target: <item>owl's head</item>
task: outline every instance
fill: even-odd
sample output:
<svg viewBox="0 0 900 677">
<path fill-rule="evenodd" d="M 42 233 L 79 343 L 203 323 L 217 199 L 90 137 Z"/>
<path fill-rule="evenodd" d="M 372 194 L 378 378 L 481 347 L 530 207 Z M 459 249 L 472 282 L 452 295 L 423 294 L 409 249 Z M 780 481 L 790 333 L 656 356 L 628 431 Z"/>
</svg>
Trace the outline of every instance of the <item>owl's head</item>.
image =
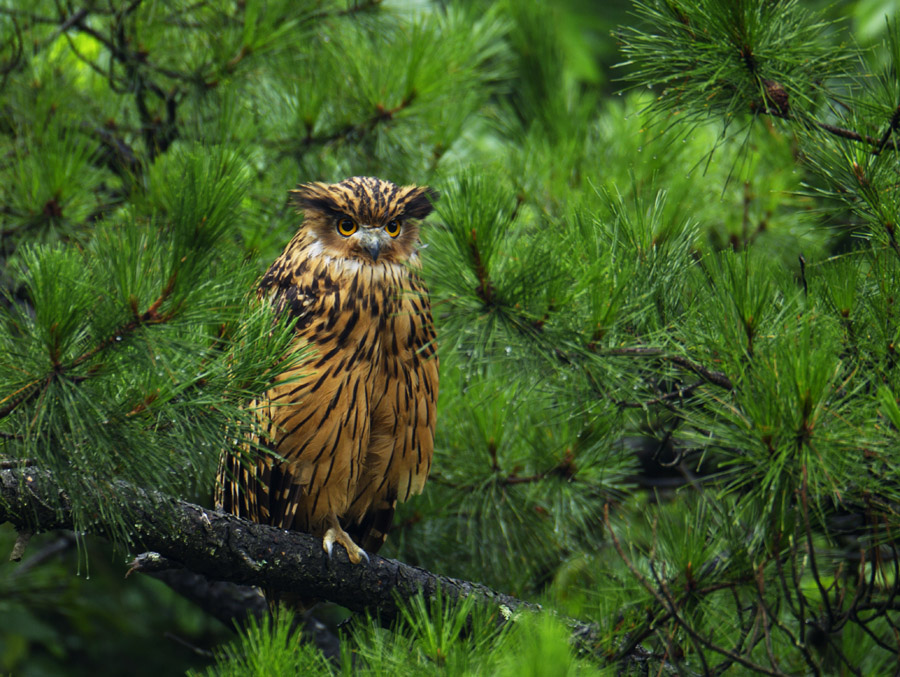
<svg viewBox="0 0 900 677">
<path fill-rule="evenodd" d="M 432 202 L 437 199 L 437 192 L 428 187 L 412 186 L 398 186 L 388 181 L 370 177 L 352 177 L 335 184 L 315 183 L 303 184 L 291 192 L 304 215 L 303 230 L 318 243 L 323 254 L 336 258 L 348 258 L 370 264 L 375 262 L 404 263 L 416 252 L 419 234 L 419 222 L 433 211 Z"/>
</svg>

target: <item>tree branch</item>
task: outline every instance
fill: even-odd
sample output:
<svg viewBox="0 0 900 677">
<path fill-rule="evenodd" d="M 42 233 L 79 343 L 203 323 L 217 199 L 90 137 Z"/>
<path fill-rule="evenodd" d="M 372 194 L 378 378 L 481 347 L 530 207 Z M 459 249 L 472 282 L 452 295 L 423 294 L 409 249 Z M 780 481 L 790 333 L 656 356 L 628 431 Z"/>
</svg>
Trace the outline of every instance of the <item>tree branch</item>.
<svg viewBox="0 0 900 677">
<path fill-rule="evenodd" d="M 256 587 L 209 579 L 153 552 L 147 552 L 139 555 L 132 561 L 126 577 L 135 572 L 142 573 L 158 580 L 230 628 L 243 627 L 251 616 L 259 620 L 269 613 L 268 605 L 260 589 Z M 297 619 L 304 639 L 316 645 L 326 657 L 340 665 L 340 639 L 311 613 L 307 612 Z"/>
<path fill-rule="evenodd" d="M 168 559 L 154 552 L 146 552 L 137 556 L 130 564 L 126 577 L 136 572 L 146 575 L 161 581 L 173 590 L 192 602 L 227 626 L 244 625 L 249 617 L 261 618 L 269 611 L 266 602 L 260 590 L 256 587 L 215 580 L 189 570 L 179 563 Z"/>
<path fill-rule="evenodd" d="M 291 592 L 303 597 L 324 598 L 356 611 L 377 608 L 385 620 L 391 620 L 399 614 L 394 589 L 404 599 L 422 590 L 430 596 L 439 586 L 443 593 L 453 598 L 475 595 L 509 613 L 524 609 L 536 610 L 540 607 L 494 591 L 482 585 L 436 575 L 422 569 L 373 555 L 368 566 L 353 566 L 342 549 L 337 548 L 331 561 L 317 539 L 310 535 L 254 523 L 117 481 L 116 488 L 123 510 L 134 517 L 133 540 L 142 546 L 209 578 Z M 70 502 L 56 487 L 51 473 L 34 468 L 16 469 L 0 469 L 0 520 L 10 522 L 19 529 L 31 529 L 36 532 L 75 526 Z M 96 534 L 107 535 L 101 524 L 91 529 Z"/>
<path fill-rule="evenodd" d="M 506 622 L 522 611 L 540 611 L 542 607 L 493 590 L 480 584 L 435 574 L 423 569 L 372 554 L 370 564 L 351 565 L 344 550 L 338 547 L 330 560 L 318 539 L 308 534 L 258 524 L 121 482 L 114 483 L 121 510 L 134 518 L 133 542 L 210 579 L 285 591 L 303 597 L 326 599 L 354 611 L 376 611 L 382 622 L 389 623 L 401 613 L 397 601 L 409 598 L 421 591 L 429 598 L 438 592 L 452 599 L 474 596 L 483 604 L 494 607 L 498 622 Z M 52 473 L 30 466 L 0 468 L 0 523 L 9 521 L 17 528 L 39 532 L 76 526 L 71 503 L 56 485 Z M 570 630 L 573 642 L 583 651 L 596 655 L 601 644 L 598 627 L 572 618 L 560 618 Z M 624 659 L 627 663 L 657 661 L 648 650 L 638 646 Z M 108 535 L 101 523 L 89 525 L 90 534 Z M 136 570 L 154 569 L 152 562 L 136 562 Z"/>
</svg>

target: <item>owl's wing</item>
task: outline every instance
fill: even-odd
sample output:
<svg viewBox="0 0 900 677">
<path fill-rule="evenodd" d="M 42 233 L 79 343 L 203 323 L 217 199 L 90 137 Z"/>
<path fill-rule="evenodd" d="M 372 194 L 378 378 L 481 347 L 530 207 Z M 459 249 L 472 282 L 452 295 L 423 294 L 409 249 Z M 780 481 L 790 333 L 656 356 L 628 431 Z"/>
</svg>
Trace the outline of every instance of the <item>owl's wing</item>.
<svg viewBox="0 0 900 677">
<path fill-rule="evenodd" d="M 288 529 L 292 527 L 302 488 L 294 479 L 289 467 L 268 457 L 257 459 L 258 453 L 251 453 L 249 445 L 245 445 L 239 453 L 226 453 L 222 455 L 217 477 L 215 503 L 216 508 L 249 520 Z"/>
<path fill-rule="evenodd" d="M 214 500 L 216 508 L 246 519 L 287 529 L 293 521 L 296 506 L 301 488 L 288 467 L 255 448 L 259 444 L 271 446 L 254 433 L 248 441 L 236 450 L 222 454 L 218 470 Z M 257 298 L 267 300 L 275 310 L 278 317 L 289 317 L 295 320 L 298 327 L 306 327 L 311 320 L 310 309 L 316 301 L 315 296 L 306 293 L 294 283 L 291 273 L 289 247 L 268 269 L 257 290 Z M 248 409 L 256 412 L 258 421 L 268 429 L 269 439 L 274 428 L 262 409 L 271 409 L 264 397 L 263 401 L 255 400 L 248 403 Z"/>
<path fill-rule="evenodd" d="M 433 455 L 438 391 L 438 360 L 436 352 L 435 337 L 430 307 L 418 310 L 418 322 L 413 321 L 414 337 L 411 357 L 406 373 L 398 375 L 396 382 L 398 391 L 404 389 L 410 394 L 404 401 L 407 406 L 405 413 L 401 410 L 400 417 L 406 424 L 406 429 L 396 443 L 401 447 L 399 456 L 400 462 L 397 478 L 397 498 L 401 501 L 407 500 L 410 496 L 421 492 L 429 472 Z M 425 296 L 424 305 L 428 303 Z"/>
<path fill-rule="evenodd" d="M 368 439 L 368 390 L 357 355 L 361 337 L 343 331 L 352 312 L 339 304 L 340 290 L 321 267 L 303 265 L 303 258 L 289 247 L 267 272 L 260 283 L 259 297 L 269 300 L 279 317 L 295 320 L 296 339 L 292 349 L 311 348 L 311 353 L 297 368 L 284 373 L 260 401 L 252 404 L 266 443 L 275 455 L 252 460 L 249 451 L 241 458 L 227 453 L 220 466 L 217 504 L 234 514 L 281 528 L 310 531 L 320 526 L 328 514 L 343 514 L 352 498 L 349 488 L 359 476 L 361 449 Z M 358 326 L 356 334 L 366 329 Z"/>
<path fill-rule="evenodd" d="M 315 531 L 325 523 L 328 516 L 344 514 L 352 499 L 352 490 L 361 471 L 361 450 L 368 439 L 368 417 L 364 402 L 369 397 L 362 375 L 353 370 L 335 368 L 334 355 L 316 353 L 311 360 L 298 368 L 304 375 L 282 385 L 276 385 L 267 392 L 267 399 L 257 413 L 261 423 L 268 426 L 267 443 L 276 455 L 253 459 L 251 455 L 224 454 L 220 467 L 216 502 L 218 507 L 239 516 L 283 529 Z"/>
</svg>

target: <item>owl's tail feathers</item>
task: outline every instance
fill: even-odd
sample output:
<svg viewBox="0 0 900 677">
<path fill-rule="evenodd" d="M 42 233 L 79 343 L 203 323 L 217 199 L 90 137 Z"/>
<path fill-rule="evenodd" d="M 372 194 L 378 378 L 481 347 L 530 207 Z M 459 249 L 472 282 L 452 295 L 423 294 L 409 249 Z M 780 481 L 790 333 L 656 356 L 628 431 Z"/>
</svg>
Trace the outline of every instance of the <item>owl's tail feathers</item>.
<svg viewBox="0 0 900 677">
<path fill-rule="evenodd" d="M 372 506 L 364 515 L 358 524 L 348 527 L 352 537 L 364 547 L 370 553 L 377 553 L 385 542 L 391 527 L 397 503 L 396 497 L 391 495 Z"/>
</svg>

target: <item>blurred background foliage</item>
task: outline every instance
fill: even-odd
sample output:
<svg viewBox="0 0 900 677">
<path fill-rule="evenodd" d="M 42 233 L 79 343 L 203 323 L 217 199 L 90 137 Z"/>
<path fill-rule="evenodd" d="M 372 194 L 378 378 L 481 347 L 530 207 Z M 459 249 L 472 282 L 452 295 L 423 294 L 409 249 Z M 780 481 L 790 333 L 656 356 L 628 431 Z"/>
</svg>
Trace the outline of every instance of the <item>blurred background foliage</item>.
<svg viewBox="0 0 900 677">
<path fill-rule="evenodd" d="M 483 618 L 461 633 L 463 610 L 412 599 L 406 620 L 391 632 L 360 620 L 347 632 L 343 666 L 328 665 L 315 650 L 285 651 L 289 622 L 248 628 L 240 643 L 220 648 L 234 636 L 153 579 L 123 576 L 130 520 L 114 500 L 117 478 L 210 505 L 216 458 L 247 426 L 239 404 L 263 385 L 290 335 L 269 335 L 270 316 L 250 301 L 254 284 L 300 223 L 286 196 L 295 183 L 365 174 L 435 186 L 443 195 L 423 232 L 425 268 L 440 338 L 441 392 L 434 469 L 424 494 L 401 507 L 384 554 L 444 574 L 475 580 L 600 624 L 605 639 L 596 654 L 609 660 L 638 640 L 671 663 L 702 674 L 715 661 L 789 672 L 886 671 L 898 652 L 889 601 L 897 583 L 891 529 L 896 529 L 897 337 L 897 153 L 833 133 L 823 125 L 880 138 L 900 102 L 896 2 L 606 2 L 437 1 L 33 2 L 0 1 L 0 454 L 55 470 L 86 531 L 99 521 L 113 529 L 113 545 L 78 532 L 36 535 L 22 563 L 0 566 L 0 671 L 26 675 L 204 672 L 215 659 L 220 674 L 271 674 L 301 671 L 551 674 L 590 673 L 614 666 L 575 655 L 559 622 L 533 618 L 499 633 Z M 837 599 L 873 599 L 866 625 L 841 616 Z M 744 657 L 744 664 L 696 639 L 692 630 Z M 0 550 L 12 548 L 15 532 L 0 526 Z"/>
</svg>

